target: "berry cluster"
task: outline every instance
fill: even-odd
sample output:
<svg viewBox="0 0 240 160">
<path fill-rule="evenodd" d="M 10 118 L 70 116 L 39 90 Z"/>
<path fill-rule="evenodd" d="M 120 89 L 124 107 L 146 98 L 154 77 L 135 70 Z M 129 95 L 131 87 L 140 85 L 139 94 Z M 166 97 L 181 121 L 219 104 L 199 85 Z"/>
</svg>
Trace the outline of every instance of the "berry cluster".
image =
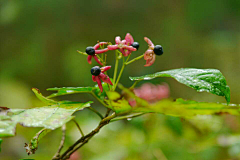
<svg viewBox="0 0 240 160">
<path fill-rule="evenodd" d="M 111 68 L 111 66 L 104 66 L 103 62 L 100 60 L 98 54 L 101 54 L 111 50 L 116 50 L 120 55 L 120 59 L 122 56 L 130 58 L 129 57 L 133 51 L 137 51 L 139 47 L 139 43 L 134 41 L 134 40 L 130 33 L 127 33 L 124 40 L 121 40 L 121 36 L 117 36 L 115 39 L 115 43 L 113 46 L 111 43 L 105 42 L 98 42 L 94 47 L 90 46 L 86 48 L 86 54 L 88 55 L 87 60 L 90 65 L 92 63 L 90 59 L 94 58 L 98 64 L 105 67 L 100 68 L 99 66 L 96 66 L 91 69 L 92 79 L 95 83 L 96 81 L 102 93 L 103 90 L 101 80 L 106 83 L 113 85 L 113 84 L 108 76 L 103 73 Z M 143 56 L 147 63 L 143 66 L 150 66 L 155 62 L 156 56 L 157 54 L 158 56 L 163 54 L 163 49 L 161 45 L 154 45 L 150 39 L 146 37 L 144 37 L 144 39 L 148 44 L 149 47 L 144 54 L 130 61 L 125 63 L 124 65 L 129 64 L 135 61 L 136 60 L 141 59 Z M 101 48 L 105 46 L 103 45 L 107 45 L 107 47 L 105 48 Z M 115 84 L 115 79 L 114 82 Z"/>
</svg>

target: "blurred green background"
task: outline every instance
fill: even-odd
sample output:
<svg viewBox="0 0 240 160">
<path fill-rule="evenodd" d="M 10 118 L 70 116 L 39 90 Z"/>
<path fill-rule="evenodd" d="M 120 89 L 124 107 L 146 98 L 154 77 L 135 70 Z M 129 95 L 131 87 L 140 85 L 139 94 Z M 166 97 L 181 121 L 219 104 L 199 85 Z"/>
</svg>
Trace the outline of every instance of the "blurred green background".
<svg viewBox="0 0 240 160">
<path fill-rule="evenodd" d="M 200 68 L 215 68 L 220 70 L 226 78 L 231 90 L 231 103 L 240 103 L 239 94 L 240 87 L 239 83 L 240 77 L 239 71 L 240 57 L 240 0 L 184 0 L 180 1 L 174 0 L 161 1 L 131 0 L 114 1 L 110 0 L 92 1 L 60 0 L 56 1 L 36 0 L 0 0 L 0 105 L 12 108 L 26 108 L 40 106 L 39 102 L 31 91 L 32 86 L 38 88 L 45 95 L 51 94 L 45 91 L 49 87 L 87 86 L 96 84 L 91 80 L 90 70 L 92 66 L 87 63 L 85 56 L 78 54 L 76 50 L 84 51 L 86 47 L 96 44 L 97 40 L 114 42 L 114 38 L 119 35 L 123 38 L 129 31 L 140 44 L 139 51 L 133 53 L 132 57 L 140 55 L 146 50 L 147 44 L 143 39 L 144 35 L 148 37 L 156 44 L 161 44 L 164 49 L 164 55 L 157 58 L 155 64 L 150 67 L 144 67 L 145 61 L 141 60 L 132 65 L 127 67 L 121 80 L 122 85 L 129 86 L 133 83 L 128 78 L 128 76 L 138 76 L 159 71 L 183 67 Z M 135 159 L 150 160 L 181 159 L 186 160 L 195 159 L 199 160 L 226 159 L 240 159 L 240 122 L 238 117 L 228 116 L 214 117 L 208 116 L 198 117 L 193 120 L 183 120 L 162 115 L 149 114 L 129 121 L 114 122 L 105 128 L 83 148 L 78 153 L 79 159 L 102 160 L 110 159 L 129 160 Z M 25 128 L 18 125 L 16 138 L 5 138 L 2 144 L 1 160 L 14 160 L 22 158 L 50 159 L 56 151 L 60 141 L 61 134 L 59 129 L 46 136 L 40 143 L 39 149 L 35 155 L 27 156 L 23 147 L 39 129 L 33 128 Z M 171 97 L 211 102 L 225 102 L 223 97 L 219 97 L 206 93 L 198 93 L 193 90 L 170 79 L 160 78 L 151 82 L 156 83 L 167 82 L 171 90 Z M 86 133 L 95 127 L 99 119 L 95 115 L 86 110 L 76 114 L 77 120 Z M 71 121 L 67 126 L 68 130 L 67 145 L 72 144 L 80 135 Z M 94 100 L 90 95 L 79 94 L 61 98 L 78 101 Z M 111 65 L 114 65 L 114 52 L 107 54 Z M 106 110 L 96 102 L 93 107 L 103 112 Z M 93 60 L 94 65 L 98 64 Z"/>
</svg>

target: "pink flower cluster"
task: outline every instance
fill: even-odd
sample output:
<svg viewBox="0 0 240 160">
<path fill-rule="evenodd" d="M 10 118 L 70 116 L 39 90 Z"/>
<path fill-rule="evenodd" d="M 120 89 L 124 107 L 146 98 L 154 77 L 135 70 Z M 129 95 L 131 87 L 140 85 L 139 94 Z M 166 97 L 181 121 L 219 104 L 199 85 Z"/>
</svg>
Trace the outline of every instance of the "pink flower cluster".
<svg viewBox="0 0 240 160">
<path fill-rule="evenodd" d="M 114 50 L 119 49 L 124 56 L 126 56 L 130 55 L 132 51 L 136 51 L 138 49 L 133 47 L 134 46 L 130 46 L 134 43 L 134 40 L 132 36 L 130 35 L 132 34 L 127 33 L 124 40 L 123 39 L 122 41 L 120 36 L 117 36 L 115 39 L 116 44 L 114 45 L 109 45 L 108 48 L 110 50 Z"/>
<path fill-rule="evenodd" d="M 162 99 L 168 98 L 170 94 L 169 86 L 166 84 L 158 85 L 154 85 L 150 83 L 145 83 L 139 88 L 135 88 L 133 91 L 136 96 L 145 100 L 151 103 L 157 102 L 158 101 Z M 136 100 L 134 99 L 130 99 L 129 102 L 130 105 L 132 106 L 136 106 Z"/>
<path fill-rule="evenodd" d="M 139 46 L 138 42 L 134 42 L 134 40 L 131 34 L 127 33 L 125 37 L 122 41 L 120 36 L 115 37 L 115 44 L 110 46 L 108 42 L 98 42 L 94 47 L 90 46 L 86 48 L 86 53 L 88 54 L 87 61 L 89 64 L 93 63 L 91 61 L 93 57 L 95 59 L 97 63 L 103 66 L 103 63 L 99 60 L 97 55 L 100 54 L 104 53 L 110 50 L 115 50 L 119 49 L 123 56 L 128 56 L 134 51 L 138 50 Z M 154 63 L 156 55 L 160 55 L 163 54 L 162 46 L 158 45 L 154 45 L 151 40 L 144 36 L 144 40 L 148 43 L 149 48 L 147 50 L 144 54 L 144 59 L 146 60 L 146 64 L 143 66 L 150 66 Z M 101 84 L 101 80 L 111 85 L 112 85 L 112 83 L 108 76 L 102 73 L 111 68 L 111 66 L 105 66 L 108 68 L 101 68 L 97 66 L 96 66 L 92 68 L 91 72 L 93 76 L 93 81 L 98 83 L 98 85 L 101 91 L 103 90 Z M 107 45 L 107 48 L 99 49 L 100 47 L 106 45 Z"/>
</svg>

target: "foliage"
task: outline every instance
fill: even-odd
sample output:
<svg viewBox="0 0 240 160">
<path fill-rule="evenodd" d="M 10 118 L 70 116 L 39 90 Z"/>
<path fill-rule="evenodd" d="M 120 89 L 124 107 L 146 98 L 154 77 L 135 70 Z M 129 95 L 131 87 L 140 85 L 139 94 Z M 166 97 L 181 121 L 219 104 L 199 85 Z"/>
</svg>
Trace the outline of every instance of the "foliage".
<svg viewBox="0 0 240 160">
<path fill-rule="evenodd" d="M 186 68 L 182 68 L 180 69 L 174 69 L 172 70 L 159 72 L 139 77 L 130 77 L 131 80 L 150 80 L 159 77 L 169 77 L 173 78 L 179 82 L 188 86 L 194 89 L 199 92 L 203 92 L 204 91 L 209 92 L 215 94 L 219 96 L 224 96 L 229 104 L 230 100 L 230 90 L 229 86 L 227 86 L 225 78 L 219 70 L 213 69 L 202 69 Z"/>
<path fill-rule="evenodd" d="M 38 99 L 42 101 L 46 106 L 27 109 L 10 109 L 5 107 L 1 107 L 0 122 L 0 137 L 15 136 L 15 128 L 18 123 L 26 127 L 44 127 L 32 139 L 29 144 L 24 144 L 28 154 L 34 154 L 38 147 L 39 141 L 50 131 L 63 126 L 68 122 L 74 119 L 73 113 L 87 108 L 97 114 L 101 119 L 97 127 L 89 133 L 85 135 L 76 121 L 75 122 L 82 136 L 64 152 L 61 153 L 64 143 L 64 135 L 58 150 L 53 159 L 58 160 L 68 159 L 73 153 L 89 141 L 94 135 L 98 133 L 101 128 L 111 122 L 137 117 L 147 113 L 158 113 L 174 117 L 188 118 L 192 118 L 198 115 L 219 115 L 223 114 L 239 115 L 240 105 L 230 104 L 230 90 L 226 82 L 225 78 L 219 70 L 213 69 L 205 69 L 183 68 L 159 72 L 138 77 L 129 77 L 134 83 L 130 88 L 126 88 L 119 83 L 125 67 L 134 62 L 143 58 L 147 61 L 145 66 L 151 66 L 155 61 L 156 57 L 163 54 L 163 48 L 159 45 L 154 45 L 151 40 L 146 37 L 143 39 L 148 43 L 148 48 L 144 54 L 129 60 L 132 53 L 138 50 L 133 46 L 139 46 L 138 42 L 135 42 L 132 36 L 128 33 L 123 41 L 118 35 L 115 40 L 116 45 L 109 42 L 99 42 L 92 47 L 87 47 L 86 52 L 77 51 L 82 55 L 87 56 L 87 61 L 90 65 L 93 59 L 103 67 L 96 66 L 91 69 L 92 79 L 98 85 L 91 87 L 74 87 L 52 88 L 46 89 L 49 91 L 54 91 L 57 93 L 53 93 L 47 97 L 43 96 L 38 89 L 34 88 L 32 90 Z M 220 96 L 224 96 L 228 104 L 213 103 L 197 102 L 189 100 L 177 99 L 178 100 L 164 99 L 153 102 L 147 99 L 149 90 L 146 88 L 143 98 L 139 98 L 136 92 L 135 88 L 138 82 L 142 80 L 150 80 L 159 77 L 170 77 L 185 85 L 194 89 L 199 92 L 205 91 Z M 89 105 L 94 102 L 91 101 L 87 102 L 58 101 L 50 99 L 55 97 L 80 93 L 86 93 L 90 94 L 98 100 L 103 106 L 107 108 L 107 112 L 103 115 Z M 116 60 L 113 78 L 109 77 L 107 71 L 112 67 L 107 65 L 107 53 L 111 50 L 115 50 Z M 122 66 L 118 74 L 118 66 L 120 61 L 122 61 Z M 152 89 L 151 92 L 157 93 L 157 89 Z M 115 89 L 120 88 L 120 92 Z M 178 131 L 179 135 L 182 132 Z M 172 124 L 173 121 L 168 122 Z"/>
</svg>

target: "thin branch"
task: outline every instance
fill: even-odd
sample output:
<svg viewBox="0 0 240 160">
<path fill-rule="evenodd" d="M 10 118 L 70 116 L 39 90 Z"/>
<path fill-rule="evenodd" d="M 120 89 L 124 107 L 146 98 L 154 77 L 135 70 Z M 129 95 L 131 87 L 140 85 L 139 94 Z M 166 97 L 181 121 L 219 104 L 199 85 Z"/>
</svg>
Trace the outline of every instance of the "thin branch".
<svg viewBox="0 0 240 160">
<path fill-rule="evenodd" d="M 76 125 L 78 129 L 82 136 L 84 136 L 84 134 L 82 130 L 79 125 L 75 119 L 73 119 L 73 121 Z"/>
<path fill-rule="evenodd" d="M 115 90 L 120 79 L 122 75 L 124 69 L 126 65 L 125 64 L 125 59 L 123 56 L 123 62 L 122 67 L 118 76 L 116 83 L 114 84 L 113 91 Z"/>
<path fill-rule="evenodd" d="M 100 99 L 92 92 L 90 92 L 92 96 L 96 98 L 102 105 L 108 108 L 108 105 L 106 104 Z"/>
<path fill-rule="evenodd" d="M 104 67 L 106 65 L 104 61 L 100 56 L 96 54 L 97 58 L 99 59 L 102 64 L 103 62 Z"/>
<path fill-rule="evenodd" d="M 111 110 L 112 109 L 108 108 L 106 113 L 104 117 L 105 118 L 108 116 L 111 111 Z"/>
<path fill-rule="evenodd" d="M 93 130 L 93 131 L 86 135 L 82 137 L 78 140 L 63 153 L 58 159 L 59 160 L 64 160 L 68 159 L 71 155 L 73 153 L 80 148 L 85 144 L 87 143 L 89 139 L 90 139 L 97 133 L 98 133 L 101 128 L 109 123 L 111 119 L 115 118 L 116 116 L 116 115 L 114 112 L 112 115 L 107 117 L 100 121 L 100 122 L 96 129 Z"/>
<path fill-rule="evenodd" d="M 66 126 L 65 123 L 62 127 L 62 137 L 59 148 L 58 149 L 58 150 L 52 159 L 52 160 L 56 160 L 59 159 L 60 155 L 60 153 L 64 145 L 66 134 Z"/>
<path fill-rule="evenodd" d="M 77 51 L 77 52 L 83 55 L 88 56 L 88 54 L 84 52 L 82 52 L 78 50 Z"/>
<path fill-rule="evenodd" d="M 136 117 L 146 114 L 147 113 L 135 113 L 135 114 L 123 116 L 112 119 L 111 120 L 110 122 L 112 122 L 120 120 L 130 119 Z"/>
<path fill-rule="evenodd" d="M 102 119 L 104 118 L 98 111 L 91 107 L 87 107 L 87 108 L 95 113 Z"/>
<path fill-rule="evenodd" d="M 139 81 L 135 81 L 133 85 L 128 89 L 131 90 L 132 89 L 141 81 L 137 80 Z"/>
<path fill-rule="evenodd" d="M 141 55 L 135 58 L 130 61 L 125 63 L 125 65 L 127 65 L 131 63 L 144 57 L 144 53 L 143 55 Z"/>
</svg>

